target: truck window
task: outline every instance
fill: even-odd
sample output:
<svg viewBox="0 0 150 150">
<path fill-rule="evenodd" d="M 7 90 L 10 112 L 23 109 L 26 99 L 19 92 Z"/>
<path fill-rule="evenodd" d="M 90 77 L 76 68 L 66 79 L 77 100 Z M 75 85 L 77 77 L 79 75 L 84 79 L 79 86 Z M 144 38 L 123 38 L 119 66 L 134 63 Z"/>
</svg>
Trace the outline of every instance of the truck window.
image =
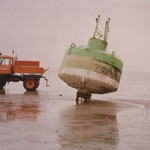
<svg viewBox="0 0 150 150">
<path fill-rule="evenodd" d="M 9 59 L 7 58 L 0 58 L 0 65 L 9 65 Z"/>
<path fill-rule="evenodd" d="M 0 64 L 1 66 L 3 62 L 3 58 L 0 58 Z"/>
</svg>

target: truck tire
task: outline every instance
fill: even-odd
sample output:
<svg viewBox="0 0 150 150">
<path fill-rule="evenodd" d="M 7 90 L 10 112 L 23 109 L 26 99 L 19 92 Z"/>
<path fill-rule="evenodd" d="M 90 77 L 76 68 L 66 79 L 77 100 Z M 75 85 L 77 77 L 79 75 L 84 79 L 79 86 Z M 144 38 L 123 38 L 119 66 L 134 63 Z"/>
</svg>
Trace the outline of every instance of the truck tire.
<svg viewBox="0 0 150 150">
<path fill-rule="evenodd" d="M 38 88 L 40 83 L 38 79 L 36 79 L 36 88 Z"/>
<path fill-rule="evenodd" d="M 0 76 L 0 89 L 2 89 L 6 84 L 6 80 L 4 79 L 5 78 Z"/>
<path fill-rule="evenodd" d="M 24 87 L 27 91 L 35 91 L 37 87 L 37 83 L 38 84 L 36 79 L 32 77 L 28 77 L 23 81 L 23 85 Z"/>
</svg>

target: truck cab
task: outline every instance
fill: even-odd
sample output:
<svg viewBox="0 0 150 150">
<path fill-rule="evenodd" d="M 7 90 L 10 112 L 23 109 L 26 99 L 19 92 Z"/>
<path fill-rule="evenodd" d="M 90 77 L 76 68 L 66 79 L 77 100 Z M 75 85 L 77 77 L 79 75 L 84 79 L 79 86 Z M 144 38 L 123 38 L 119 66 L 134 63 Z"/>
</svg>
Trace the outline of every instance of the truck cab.
<svg viewBox="0 0 150 150">
<path fill-rule="evenodd" d="M 13 61 L 12 57 L 8 56 L 4 56 L 0 55 L 0 74 L 11 74 L 12 72 L 12 63 Z"/>
</svg>

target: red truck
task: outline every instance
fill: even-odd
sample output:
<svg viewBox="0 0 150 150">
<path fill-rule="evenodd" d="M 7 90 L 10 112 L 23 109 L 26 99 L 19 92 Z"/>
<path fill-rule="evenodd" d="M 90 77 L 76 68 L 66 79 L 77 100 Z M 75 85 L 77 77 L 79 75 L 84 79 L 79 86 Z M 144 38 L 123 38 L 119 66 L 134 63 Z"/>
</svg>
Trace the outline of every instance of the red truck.
<svg viewBox="0 0 150 150">
<path fill-rule="evenodd" d="M 39 86 L 40 82 L 40 79 L 43 78 L 46 80 L 46 86 L 48 80 L 42 75 L 48 70 L 41 67 L 40 66 L 40 62 L 38 61 L 26 61 L 18 60 L 17 57 L 11 56 L 2 55 L 0 52 L 0 89 L 1 89 L 5 86 L 7 82 L 17 82 L 22 81 L 23 83 L 24 88 L 28 91 L 32 91 L 36 90 Z M 14 55 L 14 52 L 13 53 Z"/>
</svg>

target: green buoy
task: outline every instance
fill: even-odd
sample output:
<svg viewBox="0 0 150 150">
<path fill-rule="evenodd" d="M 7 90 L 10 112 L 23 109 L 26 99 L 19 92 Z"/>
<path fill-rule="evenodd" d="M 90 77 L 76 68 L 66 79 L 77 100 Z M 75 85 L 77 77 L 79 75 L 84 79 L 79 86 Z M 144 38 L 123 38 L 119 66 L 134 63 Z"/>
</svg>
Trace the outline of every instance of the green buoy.
<svg viewBox="0 0 150 150">
<path fill-rule="evenodd" d="M 117 57 L 114 51 L 110 53 L 106 51 L 108 43 L 107 38 L 109 30 L 109 25 L 110 19 L 106 20 L 104 35 L 99 31 L 98 26 L 98 25 L 100 17 L 99 15 L 97 19 L 96 17 L 96 27 L 93 35 L 92 38 L 90 38 L 87 46 L 78 46 L 74 43 L 73 42 L 67 50 L 63 59 L 58 75 L 60 79 L 61 79 L 70 86 L 77 89 L 78 90 L 77 95 L 77 102 L 79 97 L 87 99 L 90 99 L 92 93 L 99 94 L 101 94 L 113 92 L 117 91 L 119 84 L 122 72 L 123 64 L 120 58 Z"/>
</svg>

